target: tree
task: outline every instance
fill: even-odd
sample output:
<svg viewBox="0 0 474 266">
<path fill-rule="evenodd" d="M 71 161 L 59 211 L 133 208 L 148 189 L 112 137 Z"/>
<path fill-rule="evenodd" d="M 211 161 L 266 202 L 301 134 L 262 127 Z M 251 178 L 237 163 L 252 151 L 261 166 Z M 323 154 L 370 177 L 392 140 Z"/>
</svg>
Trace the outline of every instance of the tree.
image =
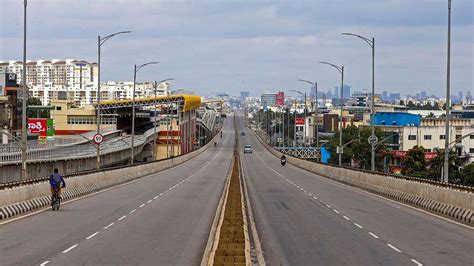
<svg viewBox="0 0 474 266">
<path fill-rule="evenodd" d="M 399 103 L 399 105 L 403 105 L 404 107 L 405 104 L 403 100 L 400 100 Z"/>
<path fill-rule="evenodd" d="M 438 149 L 434 149 L 437 155 L 434 159 L 430 161 L 429 166 L 427 173 L 427 177 L 434 180 L 441 180 L 442 172 L 444 165 L 444 150 Z M 450 150 L 448 159 L 449 158 L 448 162 L 450 170 L 449 177 L 449 181 L 455 183 L 459 183 L 461 178 L 461 173 L 459 169 L 461 165 L 461 162 L 455 151 Z"/>
<path fill-rule="evenodd" d="M 474 186 L 474 163 L 471 163 L 471 164 L 464 166 L 462 173 L 463 180 L 463 184 L 465 185 Z"/>
<path fill-rule="evenodd" d="M 367 170 L 371 169 L 371 146 L 368 142 L 368 139 L 371 134 L 371 127 L 362 127 L 350 126 L 343 129 L 342 141 L 343 145 L 348 144 L 343 148 L 342 161 L 343 164 Z M 338 155 L 336 152 L 339 145 L 339 132 L 337 132 L 329 141 L 326 146 L 331 153 L 330 163 L 334 164 L 338 164 Z M 383 171 L 384 167 L 384 160 L 387 156 L 388 152 L 384 147 L 384 145 L 380 145 L 375 149 L 376 161 L 376 170 Z M 383 137 L 380 129 L 376 128 L 376 135 L 380 141 Z"/>
<path fill-rule="evenodd" d="M 427 168 L 426 165 L 424 150 L 423 146 L 414 146 L 413 148 L 408 151 L 406 156 L 405 157 L 402 161 L 402 174 L 411 176 L 420 177 L 425 177 Z"/>
</svg>

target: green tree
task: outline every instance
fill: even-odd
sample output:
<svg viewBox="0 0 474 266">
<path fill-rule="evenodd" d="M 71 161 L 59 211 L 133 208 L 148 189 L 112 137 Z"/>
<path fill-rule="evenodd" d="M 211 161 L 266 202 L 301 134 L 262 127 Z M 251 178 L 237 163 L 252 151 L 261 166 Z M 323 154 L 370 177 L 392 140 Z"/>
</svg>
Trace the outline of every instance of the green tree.
<svg viewBox="0 0 474 266">
<path fill-rule="evenodd" d="M 434 149 L 437 154 L 434 159 L 430 161 L 427 172 L 427 177 L 434 180 L 441 180 L 442 172 L 444 165 L 444 150 L 438 149 Z M 451 150 L 449 153 L 449 158 L 448 162 L 450 170 L 449 179 L 450 182 L 457 183 L 461 182 L 460 179 L 462 178 L 461 173 L 459 169 L 461 165 L 461 162 L 455 151 Z"/>
<path fill-rule="evenodd" d="M 474 163 L 471 163 L 471 164 L 464 166 L 462 173 L 463 180 L 463 184 L 465 185 L 474 186 Z"/>
<path fill-rule="evenodd" d="M 427 168 L 426 165 L 424 150 L 423 146 L 414 146 L 413 148 L 408 151 L 406 156 L 405 157 L 402 162 L 402 174 L 411 176 L 420 177 L 425 177 Z"/>
<path fill-rule="evenodd" d="M 358 168 L 367 170 L 371 169 L 371 146 L 368 142 L 368 139 L 371 134 L 371 127 L 362 127 L 350 126 L 343 129 L 342 142 L 344 146 L 344 150 L 342 156 L 342 163 L 345 165 L 350 165 Z M 339 132 L 337 132 L 329 141 L 326 146 L 331 153 L 330 163 L 334 164 L 338 164 L 338 155 L 336 152 L 339 145 Z M 378 145 L 375 150 L 376 160 L 376 170 L 380 171 L 384 171 L 384 159 L 388 156 L 388 152 L 384 147 L 384 145 Z M 379 140 L 383 139 L 381 130 L 377 127 L 375 133 Z"/>
</svg>

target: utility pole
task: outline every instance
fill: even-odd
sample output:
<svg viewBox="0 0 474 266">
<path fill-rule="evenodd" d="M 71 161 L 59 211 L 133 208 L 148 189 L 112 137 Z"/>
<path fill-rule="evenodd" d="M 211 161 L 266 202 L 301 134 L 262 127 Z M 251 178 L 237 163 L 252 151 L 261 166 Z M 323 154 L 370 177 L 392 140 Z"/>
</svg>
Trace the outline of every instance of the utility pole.
<svg viewBox="0 0 474 266">
<path fill-rule="evenodd" d="M 97 95 L 96 116 L 97 130 L 97 134 L 100 134 L 101 125 L 100 104 L 101 97 L 100 94 L 100 83 L 101 61 L 101 46 L 109 39 L 115 36 L 116 35 L 129 33 L 132 31 L 120 31 L 122 32 L 118 32 L 114 33 L 102 38 L 98 36 L 97 44 L 98 50 L 98 68 Z M 100 169 L 101 164 L 100 159 L 100 144 L 96 144 L 96 170 Z"/>
<path fill-rule="evenodd" d="M 24 0 L 24 19 L 23 54 L 23 58 L 22 81 L 23 88 L 22 103 L 22 133 L 21 135 L 22 139 L 21 151 L 22 151 L 21 155 L 22 163 L 21 178 L 23 181 L 27 179 L 26 165 L 27 155 L 27 111 L 28 89 L 26 83 L 26 44 L 27 38 L 26 40 L 27 32 L 27 0 Z"/>
<path fill-rule="evenodd" d="M 157 107 L 156 103 L 157 99 L 157 81 L 155 81 L 154 86 L 154 95 L 155 99 L 154 112 L 154 130 L 153 147 L 153 156 L 156 161 L 156 155 L 157 151 L 156 149 L 157 135 L 156 137 L 157 132 L 156 127 L 157 129 Z"/>
<path fill-rule="evenodd" d="M 445 141 L 444 164 L 444 169 L 443 182 L 448 183 L 449 181 L 449 142 L 450 136 L 449 138 L 450 120 L 450 77 L 451 43 L 451 8 L 452 0 L 448 0 L 448 38 L 447 43 L 448 41 L 447 48 L 447 71 L 446 94 L 446 104 L 445 127 Z"/>
<path fill-rule="evenodd" d="M 375 134 L 375 103 L 374 105 L 375 99 L 375 38 L 370 39 L 353 33 L 342 33 L 342 35 L 354 36 L 364 41 L 371 47 L 372 53 L 372 90 L 371 113 L 371 135 L 369 139 L 369 143 L 371 144 L 371 170 L 375 172 L 375 152 L 376 144 L 378 140 Z"/>
<path fill-rule="evenodd" d="M 341 75 L 340 99 L 340 108 L 339 129 L 339 146 L 337 151 L 338 155 L 339 166 L 342 166 L 342 156 L 343 150 L 342 137 L 343 117 L 343 99 L 344 101 L 343 94 L 344 74 L 344 66 L 340 67 L 331 63 L 325 62 L 321 62 L 319 63 L 329 65 L 331 66 L 337 70 Z"/>
</svg>

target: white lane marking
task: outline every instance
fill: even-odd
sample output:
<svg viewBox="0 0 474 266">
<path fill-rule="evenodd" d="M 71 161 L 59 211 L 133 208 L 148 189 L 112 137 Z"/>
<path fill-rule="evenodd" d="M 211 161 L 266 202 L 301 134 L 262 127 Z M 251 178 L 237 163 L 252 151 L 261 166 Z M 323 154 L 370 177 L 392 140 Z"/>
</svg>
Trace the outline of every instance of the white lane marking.
<svg viewBox="0 0 474 266">
<path fill-rule="evenodd" d="M 123 216 L 118 219 L 119 221 L 127 217 L 126 216 L 125 214 L 124 216 Z"/>
<path fill-rule="evenodd" d="M 326 204 L 327 207 L 330 208 L 331 208 L 331 206 Z"/>
<path fill-rule="evenodd" d="M 334 209 L 333 211 L 338 214 L 340 213 L 340 212 Z"/>
<path fill-rule="evenodd" d="M 152 201 L 153 200 L 148 200 L 147 203 L 151 203 Z"/>
<path fill-rule="evenodd" d="M 141 208 L 146 205 L 144 204 L 142 204 L 138 207 Z"/>
<path fill-rule="evenodd" d="M 103 229 L 107 229 L 113 225 L 114 225 L 113 221 L 112 223 L 103 228 Z"/>
<path fill-rule="evenodd" d="M 155 196 L 154 199 L 156 199 L 160 196 Z"/>
<path fill-rule="evenodd" d="M 412 263 L 413 262 L 418 266 L 423 266 L 423 264 L 414 259 L 411 259 Z"/>
<path fill-rule="evenodd" d="M 98 232 L 96 232 L 91 235 L 85 238 L 88 240 L 95 236 L 96 235 L 100 233 Z"/>
<path fill-rule="evenodd" d="M 312 197 L 316 200 L 318 200 L 318 198 L 316 197 Z"/>
<path fill-rule="evenodd" d="M 61 252 L 64 254 L 68 252 L 78 246 L 78 244 L 76 244 L 63 251 Z"/>
<path fill-rule="evenodd" d="M 314 195 L 311 194 L 307 194 L 311 197 Z"/>
<path fill-rule="evenodd" d="M 44 266 L 48 264 L 50 261 L 44 261 L 44 262 L 40 264 L 40 266 Z"/>
<path fill-rule="evenodd" d="M 396 247 L 390 244 L 387 244 L 387 246 L 388 246 L 394 250 L 399 253 L 403 252 Z"/>
<path fill-rule="evenodd" d="M 162 196 L 163 194 L 164 193 L 160 193 L 159 196 Z"/>
<path fill-rule="evenodd" d="M 369 232 L 370 235 L 377 239 L 379 239 L 379 237 L 373 233 L 371 232 Z"/>
<path fill-rule="evenodd" d="M 138 209 L 134 209 L 130 211 L 129 214 L 135 213 L 134 212 Z"/>
<path fill-rule="evenodd" d="M 353 224 L 359 228 L 363 228 L 363 227 L 356 223 Z"/>
<path fill-rule="evenodd" d="M 343 216 L 344 219 L 349 220 L 350 220 L 347 216 Z"/>
</svg>

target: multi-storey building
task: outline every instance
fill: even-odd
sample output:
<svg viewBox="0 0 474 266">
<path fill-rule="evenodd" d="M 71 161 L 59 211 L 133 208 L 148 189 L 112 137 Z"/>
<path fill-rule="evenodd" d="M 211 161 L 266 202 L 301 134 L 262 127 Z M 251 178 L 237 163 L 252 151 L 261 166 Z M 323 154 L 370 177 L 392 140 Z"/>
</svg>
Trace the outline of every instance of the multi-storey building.
<svg viewBox="0 0 474 266">
<path fill-rule="evenodd" d="M 26 82 L 32 96 L 40 99 L 43 105 L 50 105 L 52 100 L 70 100 L 77 106 L 83 106 L 97 102 L 97 91 L 98 69 L 97 64 L 79 60 L 67 59 L 65 60 L 49 60 L 27 61 L 26 66 Z M 132 99 L 133 93 L 133 82 L 105 82 L 101 84 L 101 100 L 119 100 Z M 23 65 L 21 61 L 14 61 L 4 62 L 0 61 L 0 71 L 15 73 L 19 84 L 22 82 L 22 75 Z M 135 95 L 136 98 L 150 97 L 155 96 L 154 83 L 149 82 L 137 83 Z M 166 95 L 170 86 L 169 82 L 157 85 L 157 96 Z"/>
</svg>

